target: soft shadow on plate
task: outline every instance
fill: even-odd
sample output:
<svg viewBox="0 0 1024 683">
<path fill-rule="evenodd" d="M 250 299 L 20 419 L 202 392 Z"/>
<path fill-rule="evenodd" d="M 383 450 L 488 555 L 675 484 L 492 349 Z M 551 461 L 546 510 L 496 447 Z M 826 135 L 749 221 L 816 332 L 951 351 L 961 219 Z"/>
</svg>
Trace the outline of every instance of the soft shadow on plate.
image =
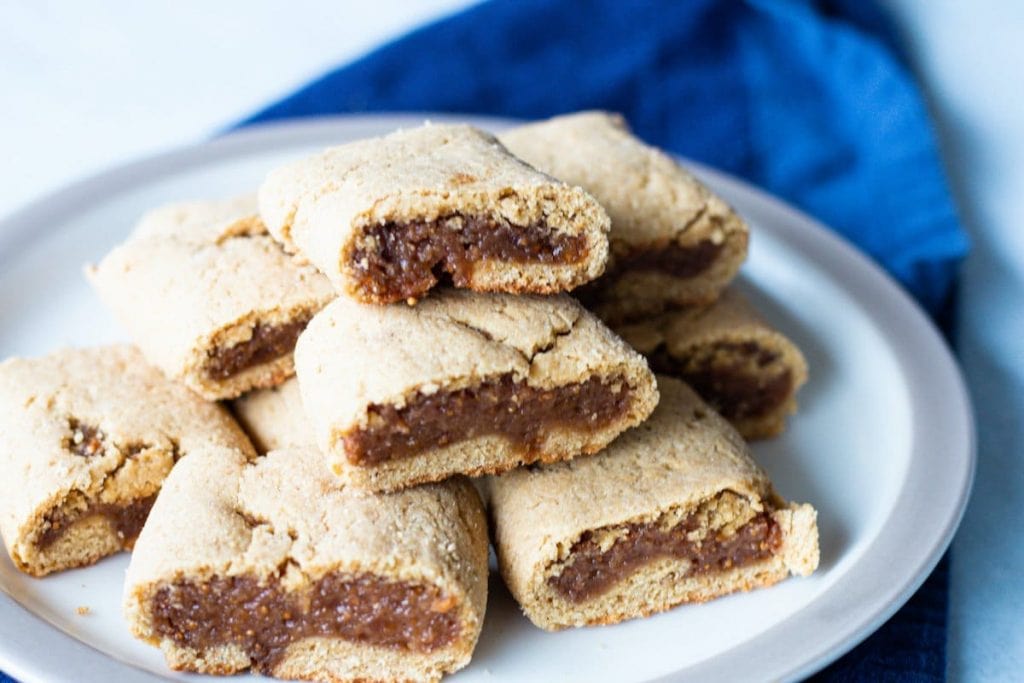
<svg viewBox="0 0 1024 683">
<path fill-rule="evenodd" d="M 478 661 L 494 661 L 499 651 L 517 647 L 515 636 L 515 621 L 526 619 L 506 587 L 499 573 L 492 565 L 489 576 L 488 599 L 484 628 L 474 654 L 474 659 Z"/>
<path fill-rule="evenodd" d="M 802 412 L 806 409 L 813 409 L 816 399 L 833 377 L 835 364 L 813 333 L 794 318 L 783 306 L 741 274 L 737 279 L 736 285 L 748 298 L 758 312 L 773 326 L 792 340 L 803 353 L 808 363 L 809 378 L 807 383 L 801 388 L 797 396 L 800 407 L 796 415 L 790 416 L 790 425 L 799 420 Z"/>
</svg>

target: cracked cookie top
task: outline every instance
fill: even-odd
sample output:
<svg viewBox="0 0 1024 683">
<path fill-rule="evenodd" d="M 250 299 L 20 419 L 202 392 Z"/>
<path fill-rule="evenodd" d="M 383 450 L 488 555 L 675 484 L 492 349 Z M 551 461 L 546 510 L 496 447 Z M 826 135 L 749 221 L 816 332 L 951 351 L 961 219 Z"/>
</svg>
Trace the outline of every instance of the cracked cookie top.
<svg viewBox="0 0 1024 683">
<path fill-rule="evenodd" d="M 439 125 L 429 124 L 326 149 L 321 153 L 271 171 L 259 192 L 259 212 L 273 234 L 285 244 L 318 243 L 305 234 L 319 232 L 322 213 L 329 210 L 337 219 L 332 227 L 337 234 L 350 232 L 359 226 L 437 216 L 452 211 L 496 213 L 517 224 L 528 225 L 543 215 L 555 232 L 577 233 L 584 218 L 607 233 L 607 217 L 590 195 L 537 170 L 510 154 L 494 136 L 468 125 Z M 571 196 L 573 205 L 551 206 L 558 195 Z"/>
<path fill-rule="evenodd" d="M 181 579 L 202 580 L 218 576 L 247 576 L 278 581 L 285 590 L 298 590 L 331 572 L 373 573 L 391 580 L 425 580 L 469 597 L 481 617 L 486 587 L 487 532 L 481 501 L 469 481 L 461 477 L 392 494 L 371 494 L 337 484 L 317 449 L 301 446 L 272 452 L 251 462 L 240 452 L 210 446 L 182 461 L 169 478 L 138 541 L 126 581 L 130 609 L 143 610 L 146 597 L 162 583 Z"/>
<path fill-rule="evenodd" d="M 598 111 L 590 111 L 566 115 L 512 129 L 498 136 L 513 153 L 542 170 L 570 183 L 579 185 L 595 196 L 611 217 L 610 241 L 636 246 L 667 240 L 690 243 L 707 234 L 721 242 L 727 232 L 748 230 L 736 213 L 669 155 L 634 136 L 621 115 Z M 721 231 L 717 238 L 712 235 L 714 228 Z"/>
<path fill-rule="evenodd" d="M 232 397 L 255 386 L 267 386 L 268 380 L 260 374 L 262 367 L 289 356 L 290 346 L 286 341 L 266 358 L 245 356 L 226 368 L 212 363 L 222 354 L 260 342 L 259 332 L 303 324 L 335 295 L 324 275 L 290 255 L 271 237 L 256 214 L 255 197 L 245 196 L 227 200 L 183 202 L 159 207 L 144 215 L 132 235 L 86 271 L 89 281 L 151 363 L 171 377 L 179 378 L 209 400 Z M 281 381 L 291 372 L 290 362 L 287 366 L 271 379 Z"/>
<path fill-rule="evenodd" d="M 367 302 L 385 303 L 418 298 L 437 285 L 444 275 L 457 287 L 481 291 L 548 293 L 568 291 L 601 275 L 607 259 L 609 219 L 603 208 L 589 193 L 539 171 L 510 154 L 492 135 L 467 125 L 427 125 L 338 146 L 271 171 L 259 190 L 259 212 L 271 233 L 289 249 L 312 261 L 345 295 Z"/>
<path fill-rule="evenodd" d="M 471 387 L 486 380 L 506 376 L 536 388 L 547 389 L 596 377 L 618 376 L 635 385 L 652 383 L 646 361 L 571 298 L 564 295 L 546 297 L 472 293 L 461 290 L 441 290 L 416 305 L 373 306 L 339 298 L 315 317 L 296 346 L 296 366 L 302 397 L 315 428 L 322 430 L 325 422 L 336 428 L 365 425 L 369 405 L 404 406 L 411 396 Z M 320 419 L 327 410 L 332 419 Z"/>
<path fill-rule="evenodd" d="M 204 444 L 222 444 L 252 456 L 253 450 L 245 435 L 222 407 L 202 400 L 183 386 L 173 383 L 144 361 L 140 353 L 129 345 L 59 351 L 41 358 L 12 358 L 0 364 L 0 529 L 9 545 L 39 525 L 42 516 L 72 497 L 114 506 L 154 494 L 176 460 Z"/>
</svg>

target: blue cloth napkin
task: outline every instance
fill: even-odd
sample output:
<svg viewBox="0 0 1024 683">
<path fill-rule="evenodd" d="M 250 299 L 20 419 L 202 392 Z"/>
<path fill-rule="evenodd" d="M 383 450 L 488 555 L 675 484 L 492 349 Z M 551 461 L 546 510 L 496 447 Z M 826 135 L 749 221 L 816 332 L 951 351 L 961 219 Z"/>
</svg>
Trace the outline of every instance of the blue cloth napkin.
<svg viewBox="0 0 1024 683">
<path fill-rule="evenodd" d="M 940 322 L 951 303 L 957 269 L 968 248 L 949 193 L 926 108 L 882 14 L 868 1 L 840 0 L 814 2 L 754 0 L 620 1 L 493 0 L 423 28 L 325 76 L 249 118 L 244 124 L 287 118 L 349 112 L 417 110 L 491 114 L 533 119 L 591 107 L 622 112 L 640 136 L 655 144 L 738 175 L 781 196 L 828 224 L 871 255 Z M 822 681 L 878 680 L 929 681 L 945 679 L 948 563 L 946 559 L 900 612 L 860 646 L 816 676 Z"/>
<path fill-rule="evenodd" d="M 604 108 L 624 113 L 637 133 L 648 141 L 745 178 L 785 198 L 830 225 L 877 259 L 933 314 L 947 303 L 957 266 L 967 249 L 942 172 L 931 125 L 917 87 L 891 45 L 883 19 L 867 1 L 830 2 L 697 0 L 657 2 L 514 0 L 489 2 L 422 29 L 325 76 L 248 119 L 245 123 L 346 112 L 428 110 L 538 118 L 585 108 Z"/>
</svg>

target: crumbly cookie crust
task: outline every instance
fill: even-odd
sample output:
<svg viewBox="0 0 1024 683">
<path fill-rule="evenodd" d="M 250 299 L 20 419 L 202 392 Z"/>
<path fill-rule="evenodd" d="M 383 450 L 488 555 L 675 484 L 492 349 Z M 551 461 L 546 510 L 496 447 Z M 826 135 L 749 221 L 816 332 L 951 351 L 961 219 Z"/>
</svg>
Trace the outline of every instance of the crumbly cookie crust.
<svg viewBox="0 0 1024 683">
<path fill-rule="evenodd" d="M 312 316 L 335 296 L 326 277 L 284 252 L 270 236 L 256 214 L 255 198 L 250 196 L 221 201 L 188 202 L 163 206 L 145 215 L 130 238 L 107 255 L 99 265 L 87 268 L 87 278 L 151 363 L 209 400 L 233 398 L 251 389 L 277 385 L 294 373 L 291 349 L 298 332 Z M 284 329 L 286 339 L 278 340 L 282 353 L 270 349 L 269 358 L 247 357 L 232 361 L 224 356 L 261 342 L 261 335 Z"/>
<path fill-rule="evenodd" d="M 130 346 L 115 346 L 60 351 L 40 358 L 13 358 L 0 363 L 0 530 L 12 560 L 19 569 L 37 576 L 94 562 L 107 555 L 131 547 L 135 537 L 118 529 L 107 512 L 145 503 L 155 496 L 174 463 L 203 444 L 218 444 L 234 447 L 248 456 L 255 455 L 248 440 L 223 407 L 202 400 L 182 385 L 169 381 Z"/>
<path fill-rule="evenodd" d="M 768 323 L 737 287 L 730 287 L 712 305 L 672 311 L 643 322 L 613 326 L 616 332 L 648 358 L 657 371 L 691 381 L 704 400 L 726 415 L 735 428 L 747 439 L 769 438 L 783 433 L 787 416 L 797 411 L 796 393 L 808 378 L 808 364 L 796 344 Z M 732 372 L 749 387 L 748 396 L 739 400 L 756 400 L 758 393 L 773 394 L 774 408 L 764 411 L 729 411 L 728 405 L 737 389 L 724 380 L 720 385 L 714 379 L 714 372 L 724 370 Z"/>
<path fill-rule="evenodd" d="M 381 248 L 373 230 L 385 226 L 439 221 L 434 230 L 458 229 L 469 219 L 479 219 L 532 231 L 531 226 L 542 226 L 554 236 L 582 238 L 585 258 L 575 263 L 537 263 L 483 258 L 466 275 L 466 289 L 547 294 L 569 290 L 601 275 L 607 258 L 609 220 L 603 208 L 587 192 L 549 177 L 512 156 L 492 135 L 466 125 L 429 125 L 338 146 L 271 172 L 259 190 L 260 213 L 274 237 L 318 266 L 343 294 L 365 302 L 386 303 L 397 300 L 361 284 L 359 254 L 374 254 Z M 419 298 L 425 291 L 407 296 Z"/>
<path fill-rule="evenodd" d="M 296 366 L 302 399 L 318 443 L 342 478 L 366 489 L 389 490 L 462 473 L 473 475 L 504 470 L 535 460 L 551 462 L 597 452 L 622 431 L 643 421 L 658 403 L 655 380 L 644 359 L 568 296 L 545 297 L 471 293 L 463 290 L 441 290 L 414 307 L 400 305 L 381 307 L 339 298 L 313 320 L 296 347 Z M 523 453 L 501 436 L 482 436 L 431 448 L 418 455 L 369 466 L 353 465 L 346 456 L 344 436 L 371 423 L 374 406 L 404 406 L 420 396 L 475 387 L 493 378 L 508 376 L 539 389 L 567 386 L 594 378 L 611 378 L 631 391 L 627 411 L 609 423 L 592 429 L 550 429 L 533 453 Z"/>
<path fill-rule="evenodd" d="M 667 307 L 710 303 L 735 275 L 747 252 L 748 229 L 744 221 L 726 204 L 669 155 L 635 138 L 621 115 L 592 111 L 570 114 L 515 128 L 501 134 L 500 139 L 513 153 L 544 172 L 588 190 L 606 209 L 611 219 L 609 259 L 605 274 L 585 292 L 590 306 L 606 321 L 617 322 L 663 312 Z M 664 250 L 668 246 L 692 248 L 710 245 L 716 252 L 709 266 L 695 275 L 683 277 L 656 269 L 626 267 L 629 259 L 637 255 Z"/>
<path fill-rule="evenodd" d="M 597 457 L 517 470 L 487 480 L 485 486 L 499 566 L 504 580 L 528 617 L 538 626 L 552 630 L 581 625 L 613 623 L 662 611 L 683 603 L 708 600 L 732 592 L 771 585 L 791 574 L 807 575 L 817 567 L 819 554 L 815 511 L 809 505 L 786 504 L 776 496 L 764 471 L 752 459 L 742 438 L 680 381 L 659 375 L 661 402 L 649 420 L 623 435 Z M 769 512 L 782 533 L 780 548 L 769 559 L 724 571 L 687 576 L 685 562 L 664 559 L 641 567 L 597 597 L 578 604 L 564 598 L 548 582 L 570 558 L 570 549 L 583 535 L 654 520 L 680 518 L 723 492 L 731 492 L 746 505 L 720 510 L 720 514 L 734 516 L 742 511 Z"/>
<path fill-rule="evenodd" d="M 281 678 L 347 681 L 378 680 L 436 680 L 468 663 L 483 623 L 487 586 L 487 530 L 482 505 L 474 488 L 464 477 L 384 496 L 338 486 L 317 450 L 308 446 L 276 451 L 250 462 L 240 453 L 211 448 L 184 460 L 171 474 L 137 545 L 126 578 L 124 608 L 133 635 L 162 648 L 171 668 L 221 674 L 233 673 L 249 667 L 254 658 L 239 643 L 227 642 L 205 648 L 191 647 L 159 632 L 152 601 L 160 590 L 185 581 L 201 582 L 214 578 L 247 577 L 292 594 L 301 594 L 326 574 L 365 575 L 435 587 L 447 598 L 437 609 L 456 610 L 461 628 L 455 641 L 440 649 L 425 651 L 371 645 L 332 637 L 309 637 L 290 643 L 268 673 Z"/>
</svg>

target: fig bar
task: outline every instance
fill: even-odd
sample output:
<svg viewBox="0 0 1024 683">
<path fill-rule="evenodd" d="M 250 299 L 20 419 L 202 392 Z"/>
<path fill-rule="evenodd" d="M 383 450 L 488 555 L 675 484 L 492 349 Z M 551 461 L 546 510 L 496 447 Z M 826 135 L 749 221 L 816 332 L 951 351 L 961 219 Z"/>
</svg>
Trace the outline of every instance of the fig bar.
<svg viewBox="0 0 1024 683">
<path fill-rule="evenodd" d="M 318 444 L 327 454 L 335 471 L 347 480 L 371 490 L 392 490 L 457 474 L 493 473 L 536 461 L 549 462 L 597 452 L 624 430 L 643 421 L 657 402 L 656 382 L 644 359 L 568 296 L 543 297 L 442 290 L 413 307 L 366 305 L 341 297 L 316 316 L 296 346 L 296 365 L 301 395 Z"/>
<path fill-rule="evenodd" d="M 592 458 L 517 470 L 486 481 L 494 539 L 501 575 L 530 620 L 544 629 L 614 623 L 670 609 L 679 604 L 709 600 L 726 594 L 771 585 L 792 574 L 809 575 L 817 566 L 819 557 L 816 512 L 808 505 L 785 504 L 774 492 L 766 474 L 754 463 L 742 438 L 680 381 L 659 375 L 661 402 L 650 419 Z"/>
<path fill-rule="evenodd" d="M 12 560 L 20 570 L 36 576 L 93 563 L 106 556 L 132 547 L 162 483 L 176 461 L 201 444 L 212 443 L 233 447 L 250 456 L 255 455 L 248 440 L 223 408 L 203 401 L 185 387 L 167 380 L 159 371 L 147 365 L 137 350 L 124 346 L 62 351 L 36 359 L 10 359 L 0 364 L 0 531 Z"/>
<path fill-rule="evenodd" d="M 339 146 L 270 173 L 259 192 L 260 213 L 275 237 L 319 267 L 347 295 L 364 302 L 385 303 L 417 299 L 441 281 L 472 290 L 546 294 L 569 290 L 601 275 L 607 256 L 608 216 L 592 196 L 541 173 L 512 156 L 494 137 L 468 125 L 430 125 Z"/>
<path fill-rule="evenodd" d="M 95 288 L 152 364 L 209 400 L 235 397 L 250 389 L 278 384 L 293 374 L 292 352 L 296 339 L 310 318 L 335 295 L 329 281 L 311 266 L 299 264 L 272 239 L 256 215 L 255 198 L 245 197 L 226 201 L 181 203 L 162 207 L 146 215 L 128 241 L 110 252 L 99 265 L 86 271 Z"/>
<path fill-rule="evenodd" d="M 779 435 L 785 428 L 786 416 L 796 411 L 796 391 L 808 380 L 807 364 L 799 349 L 787 338 L 762 319 L 739 290 L 730 287 L 717 302 L 707 307 L 682 310 L 665 314 L 646 322 L 614 327 L 619 334 L 646 357 L 654 371 L 682 379 L 697 391 L 705 401 L 732 423 L 745 438 L 754 439 Z"/>
<path fill-rule="evenodd" d="M 313 430 L 303 408 L 297 379 L 291 378 L 280 386 L 253 391 L 232 402 L 232 410 L 238 421 L 248 434 L 260 454 L 290 446 L 315 446 Z"/>
<path fill-rule="evenodd" d="M 501 135 L 502 142 L 515 154 L 544 172 L 586 189 L 604 206 L 611 218 L 610 255 L 604 276 L 581 292 L 588 305 L 607 321 L 621 321 L 661 312 L 667 307 L 710 303 L 734 276 L 747 253 L 748 227 L 736 213 L 668 155 L 633 136 L 621 116 L 602 112 L 582 112 L 516 128 Z"/>
<path fill-rule="evenodd" d="M 488 540 L 483 507 L 473 486 L 463 477 L 394 494 L 371 494 L 339 487 L 315 447 L 274 451 L 249 463 L 241 453 L 212 448 L 192 455 L 173 470 L 134 551 L 125 586 L 125 614 L 134 635 L 161 648 L 171 669 L 226 675 L 248 669 L 279 678 L 330 681 L 435 680 L 468 664 L 482 625 L 486 600 Z"/>
</svg>

